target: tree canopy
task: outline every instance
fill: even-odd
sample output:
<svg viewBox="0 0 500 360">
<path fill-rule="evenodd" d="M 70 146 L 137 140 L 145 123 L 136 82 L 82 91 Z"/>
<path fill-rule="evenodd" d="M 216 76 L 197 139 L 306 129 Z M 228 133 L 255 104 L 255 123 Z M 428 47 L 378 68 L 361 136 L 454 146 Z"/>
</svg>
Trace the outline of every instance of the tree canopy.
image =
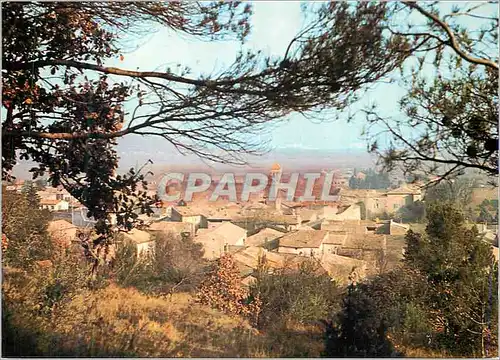
<svg viewBox="0 0 500 360">
<path fill-rule="evenodd" d="M 498 263 L 494 258 L 489 244 L 482 240 L 475 228 L 471 229 L 466 226 L 462 212 L 449 203 L 431 204 L 427 210 L 427 225 L 425 233 L 408 232 L 406 236 L 407 245 L 402 266 L 379 276 L 349 287 L 342 309 L 327 331 L 325 356 L 394 356 L 396 352 L 409 348 L 436 350 L 451 356 L 494 357 L 497 349 L 498 309 L 497 291 L 498 285 Z M 396 343 L 400 348 L 394 350 Z"/>
<path fill-rule="evenodd" d="M 187 151 L 209 160 L 242 164 L 241 154 L 258 153 L 262 147 L 251 135 L 262 130 L 262 124 L 283 118 L 292 111 L 315 111 L 327 108 L 344 108 L 355 99 L 356 91 L 382 77 L 398 65 L 402 55 L 388 49 L 388 40 L 382 36 L 385 5 L 359 3 L 355 7 L 335 2 L 318 15 L 321 23 L 314 23 L 290 43 L 287 53 L 273 60 L 258 53 L 239 53 L 231 65 L 217 73 L 192 78 L 183 66 L 177 71 L 137 71 L 106 66 L 106 62 L 121 56 L 119 38 L 124 34 L 139 32 L 144 24 L 165 26 L 184 34 L 209 39 L 245 38 L 249 31 L 250 6 L 235 2 L 184 4 L 176 2 L 156 3 L 131 3 L 127 8 L 116 2 L 96 3 L 9 2 L 2 4 L 3 22 L 3 106 L 6 110 L 2 131 L 3 178 L 8 178 L 13 167 L 21 159 L 31 159 L 39 165 L 32 169 L 34 177 L 48 173 L 51 186 L 62 185 L 88 209 L 89 215 L 97 220 L 97 231 L 104 234 L 110 231 L 110 214 L 116 214 L 118 226 L 126 229 L 134 226 L 138 215 L 133 210 L 149 213 L 153 201 L 136 186 L 144 180 L 144 174 L 115 175 L 118 161 L 115 139 L 130 134 L 161 137 L 181 151 Z M 134 98 L 139 100 L 133 112 L 125 113 L 125 103 Z"/>
<path fill-rule="evenodd" d="M 378 155 L 387 169 L 392 169 L 399 165 L 408 174 L 431 174 L 450 178 L 470 168 L 492 176 L 496 176 L 498 168 L 498 14 L 492 2 L 453 4 L 434 2 L 423 3 L 405 1 L 392 3 L 388 8 L 386 27 L 389 38 L 404 38 L 413 45 L 399 75 L 395 77 L 404 92 L 399 104 L 400 116 L 387 115 L 376 106 L 364 109 L 367 122 L 367 137 L 372 152 Z M 380 145 L 385 138 L 388 146 Z"/>
</svg>

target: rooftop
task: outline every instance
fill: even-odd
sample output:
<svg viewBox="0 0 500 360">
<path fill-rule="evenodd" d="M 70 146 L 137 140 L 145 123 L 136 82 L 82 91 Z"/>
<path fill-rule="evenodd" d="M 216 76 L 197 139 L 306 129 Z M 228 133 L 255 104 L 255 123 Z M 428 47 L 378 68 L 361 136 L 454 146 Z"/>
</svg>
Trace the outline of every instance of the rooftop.
<svg viewBox="0 0 500 360">
<path fill-rule="evenodd" d="M 61 219 L 59 220 L 50 221 L 48 225 L 48 231 L 59 231 L 77 229 L 79 228 L 66 220 Z"/>
<path fill-rule="evenodd" d="M 148 230 L 153 231 L 155 231 L 170 232 L 179 234 L 183 232 L 192 232 L 194 231 L 193 224 L 189 223 L 181 222 L 159 221 L 157 222 L 153 222 L 148 228 Z"/>
<path fill-rule="evenodd" d="M 245 241 L 245 244 L 251 246 L 260 246 L 264 244 L 265 244 L 266 240 L 271 241 L 284 235 L 284 233 L 270 228 L 264 228 L 257 233 L 253 235 L 248 237 Z"/>
<path fill-rule="evenodd" d="M 281 237 L 279 241 L 279 246 L 282 247 L 307 248 L 318 248 L 323 242 L 328 235 L 328 231 L 322 230 L 300 230 L 288 233 Z"/>
<path fill-rule="evenodd" d="M 345 244 L 345 243 L 347 239 L 348 235 L 346 231 L 329 231 L 329 235 L 326 240 L 325 238 L 324 244 L 341 245 Z"/>
<path fill-rule="evenodd" d="M 43 199 L 43 197 L 40 201 L 40 204 L 43 205 L 56 205 L 63 201 L 66 202 L 66 201 L 61 199 L 61 200 Z"/>
<path fill-rule="evenodd" d="M 386 235 L 380 234 L 361 234 L 349 234 L 346 240 L 344 247 L 347 248 L 351 248 L 369 250 L 380 250 L 386 248 Z"/>
<path fill-rule="evenodd" d="M 128 232 L 124 234 L 126 239 L 130 240 L 136 244 L 140 244 L 145 243 L 152 241 L 150 234 L 148 232 L 140 230 L 134 228 Z"/>
<path fill-rule="evenodd" d="M 223 240 L 229 245 L 235 245 L 238 240 L 242 237 L 246 237 L 246 230 L 240 227 L 229 222 L 224 222 L 212 228 L 206 229 L 199 229 L 196 236 L 196 240 L 199 242 L 210 242 L 216 240 Z"/>
</svg>

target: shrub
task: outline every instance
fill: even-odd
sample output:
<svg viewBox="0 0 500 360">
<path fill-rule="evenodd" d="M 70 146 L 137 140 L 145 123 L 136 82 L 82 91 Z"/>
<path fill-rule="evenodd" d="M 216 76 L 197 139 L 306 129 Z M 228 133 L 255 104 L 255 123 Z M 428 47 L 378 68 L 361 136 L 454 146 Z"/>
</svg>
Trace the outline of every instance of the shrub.
<svg viewBox="0 0 500 360">
<path fill-rule="evenodd" d="M 251 295 L 259 296 L 262 302 L 262 306 L 258 324 L 260 328 L 266 328 L 272 325 L 284 324 L 288 321 L 300 323 L 313 323 L 328 318 L 335 309 L 340 297 L 340 291 L 337 285 L 327 276 L 317 272 L 317 263 L 309 262 L 304 264 L 296 271 L 284 268 L 270 274 L 266 271 L 259 272 L 256 283 L 251 286 Z"/>
</svg>

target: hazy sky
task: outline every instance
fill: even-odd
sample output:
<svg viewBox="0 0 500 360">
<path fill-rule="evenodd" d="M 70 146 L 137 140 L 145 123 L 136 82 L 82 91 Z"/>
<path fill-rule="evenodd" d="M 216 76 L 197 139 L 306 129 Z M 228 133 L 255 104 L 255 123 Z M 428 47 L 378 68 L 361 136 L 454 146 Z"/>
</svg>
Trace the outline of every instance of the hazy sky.
<svg viewBox="0 0 500 360">
<path fill-rule="evenodd" d="M 124 61 L 111 65 L 129 69 L 152 70 L 161 70 L 169 66 L 173 68 L 178 63 L 191 67 L 194 75 L 201 72 L 209 73 L 215 68 L 220 68 L 232 62 L 241 46 L 239 42 L 224 41 L 214 42 L 202 41 L 164 29 L 159 30 L 140 40 L 141 44 L 138 48 L 124 54 Z M 286 148 L 291 147 L 313 149 L 364 149 L 367 145 L 360 139 L 361 123 L 348 125 L 346 121 L 327 121 L 320 123 L 307 119 L 299 115 L 292 115 L 272 132 L 271 146 L 277 148 Z M 300 2 L 253 2 L 252 33 L 244 46 L 255 50 L 260 49 L 270 55 L 283 56 L 290 41 L 301 28 L 303 18 L 300 8 Z M 398 97 L 397 87 L 383 85 L 378 87 L 373 99 L 377 101 L 387 109 L 394 108 Z"/>
<path fill-rule="evenodd" d="M 210 73 L 215 69 L 219 69 L 232 62 L 241 46 L 240 42 L 221 41 L 215 42 L 203 41 L 184 35 L 180 35 L 168 29 L 159 29 L 140 40 L 141 45 L 133 49 L 133 42 L 123 38 L 123 42 L 131 50 L 124 53 L 124 60 L 108 64 L 128 69 L 155 70 L 161 71 L 169 67 L 175 68 L 177 63 L 189 66 L 193 70 L 192 77 L 202 73 Z M 366 143 L 361 137 L 363 123 L 362 119 L 349 124 L 345 120 L 335 121 L 314 122 L 299 115 L 290 115 L 285 123 L 279 125 L 272 133 L 271 146 L 275 148 L 299 148 L 329 150 L 366 149 Z M 299 2 L 285 1 L 276 2 L 266 1 L 253 2 L 252 32 L 244 47 L 255 50 L 259 49 L 270 55 L 283 56 L 290 41 L 301 28 L 303 20 Z M 397 102 L 404 91 L 396 84 L 380 84 L 363 99 L 362 103 L 377 103 L 383 110 L 383 115 L 395 115 L 399 114 Z M 133 140 L 129 138 L 126 143 L 141 141 L 141 147 L 148 151 L 148 140 L 137 138 Z M 452 4 L 443 2 L 441 8 L 449 8 Z M 153 147 L 158 143 L 154 138 L 149 145 Z"/>
</svg>

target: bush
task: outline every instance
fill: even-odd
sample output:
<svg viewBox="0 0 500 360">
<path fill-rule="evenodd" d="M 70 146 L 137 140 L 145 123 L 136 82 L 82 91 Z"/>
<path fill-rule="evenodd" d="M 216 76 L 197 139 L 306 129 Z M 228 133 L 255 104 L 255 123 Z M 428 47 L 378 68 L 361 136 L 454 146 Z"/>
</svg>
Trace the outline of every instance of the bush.
<svg viewBox="0 0 500 360">
<path fill-rule="evenodd" d="M 190 238 L 181 238 L 169 233 L 154 234 L 155 247 L 150 253 L 137 256 L 136 247 L 128 242 L 118 241 L 117 255 L 113 266 L 112 275 L 118 284 L 125 287 L 132 286 L 146 293 L 157 294 L 169 294 L 173 292 L 194 291 L 199 285 L 207 270 L 207 262 L 202 258 L 203 252 L 201 245 L 196 243 Z"/>
<path fill-rule="evenodd" d="M 272 325 L 277 326 L 290 322 L 302 324 L 311 323 L 316 323 L 327 318 L 335 311 L 340 295 L 340 291 L 337 285 L 327 276 L 317 274 L 317 263 L 310 262 L 302 265 L 298 271 L 291 271 L 287 269 L 283 269 L 271 274 L 264 270 L 257 277 L 256 283 L 252 285 L 250 290 L 252 295 L 261 297 L 262 305 L 258 323 L 259 328 L 267 328 Z"/>
<path fill-rule="evenodd" d="M 36 195 L 31 193 L 22 194 L 6 190 L 5 185 L 2 188 L 2 233 L 6 235 L 8 243 L 3 252 L 3 264 L 24 269 L 28 269 L 33 266 L 36 261 L 49 259 L 52 253 L 52 242 L 47 231 L 48 221 L 52 218 L 48 210 L 39 210 L 39 201 Z"/>
<path fill-rule="evenodd" d="M 229 314 L 242 315 L 250 318 L 253 323 L 257 322 L 258 315 L 260 311 L 261 302 L 258 294 L 250 295 L 241 283 L 240 274 L 239 270 L 231 254 L 225 254 L 217 260 L 212 270 L 201 283 L 197 296 L 198 302 Z"/>
</svg>

